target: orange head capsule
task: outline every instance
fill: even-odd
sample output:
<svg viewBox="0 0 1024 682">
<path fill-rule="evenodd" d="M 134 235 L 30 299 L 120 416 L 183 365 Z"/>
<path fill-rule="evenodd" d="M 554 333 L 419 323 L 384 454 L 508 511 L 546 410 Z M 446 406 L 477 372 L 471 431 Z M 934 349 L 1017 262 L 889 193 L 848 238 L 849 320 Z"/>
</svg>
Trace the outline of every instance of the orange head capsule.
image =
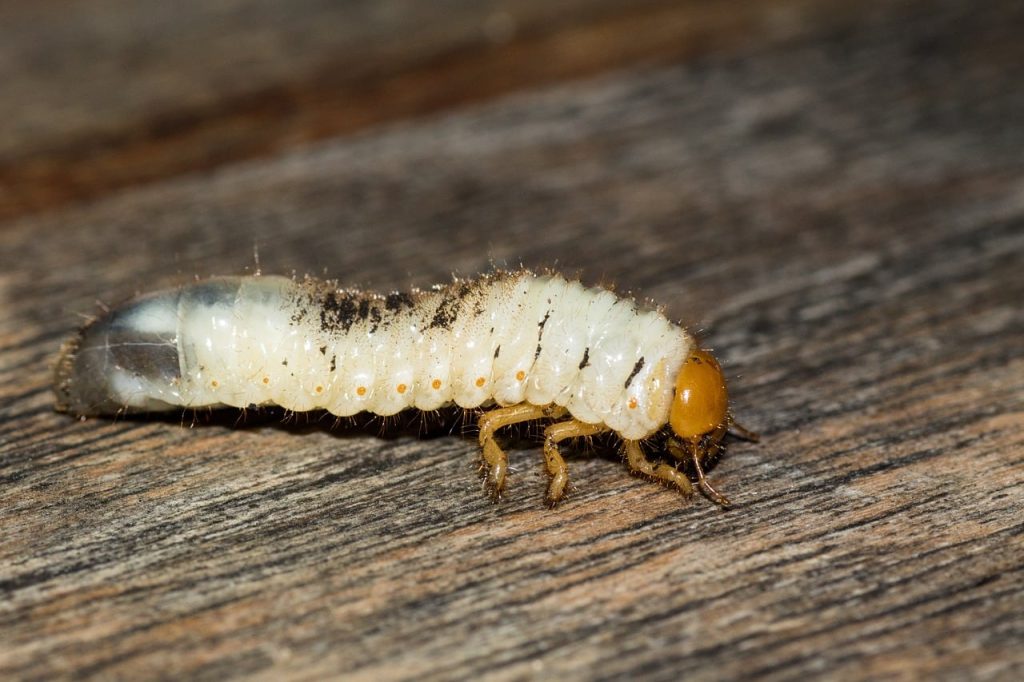
<svg viewBox="0 0 1024 682">
<path fill-rule="evenodd" d="M 669 450 L 677 457 L 689 459 L 693 463 L 701 489 L 712 499 L 722 506 L 729 506 L 729 501 L 711 487 L 704 477 L 701 461 L 719 450 L 719 442 L 729 427 L 728 396 L 724 378 L 719 363 L 709 352 L 699 349 L 694 349 L 683 364 L 676 379 L 675 392 L 669 416 L 671 429 L 682 443 L 670 443 Z"/>
<path fill-rule="evenodd" d="M 673 431 L 682 439 L 693 442 L 728 426 L 728 395 L 723 375 L 719 363 L 709 352 L 696 348 L 685 361 L 676 379 L 675 394 L 671 408 L 669 421 Z"/>
</svg>

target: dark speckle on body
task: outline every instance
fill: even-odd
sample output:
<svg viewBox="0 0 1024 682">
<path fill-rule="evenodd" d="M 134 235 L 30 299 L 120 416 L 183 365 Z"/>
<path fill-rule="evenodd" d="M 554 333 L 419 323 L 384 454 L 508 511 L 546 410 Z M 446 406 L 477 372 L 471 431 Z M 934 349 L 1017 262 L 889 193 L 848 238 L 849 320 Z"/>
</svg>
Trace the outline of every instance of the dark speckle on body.
<svg viewBox="0 0 1024 682">
<path fill-rule="evenodd" d="M 460 303 L 459 299 L 450 293 L 443 295 L 431 321 L 429 328 L 435 328 L 450 329 L 452 324 L 456 319 Z"/>
<path fill-rule="evenodd" d="M 541 340 L 543 336 L 545 326 L 551 314 L 551 310 L 549 308 L 546 312 L 542 320 L 538 324 L 538 339 L 534 359 L 538 359 L 542 351 L 542 347 Z M 550 299 L 548 299 L 548 303 L 550 304 Z"/>
<path fill-rule="evenodd" d="M 356 295 L 351 293 L 330 291 L 320 300 L 320 318 L 322 331 L 331 332 L 346 332 L 353 326 L 362 305 L 356 303 Z"/>
<path fill-rule="evenodd" d="M 628 389 L 635 376 L 640 372 L 644 365 L 645 359 L 642 357 L 637 360 L 631 372 L 625 381 L 624 388 Z"/>
<path fill-rule="evenodd" d="M 399 311 L 406 308 L 412 308 L 415 302 L 413 298 L 410 294 L 402 292 L 394 292 L 387 295 L 385 299 L 385 306 L 386 310 L 393 312 Z"/>
</svg>

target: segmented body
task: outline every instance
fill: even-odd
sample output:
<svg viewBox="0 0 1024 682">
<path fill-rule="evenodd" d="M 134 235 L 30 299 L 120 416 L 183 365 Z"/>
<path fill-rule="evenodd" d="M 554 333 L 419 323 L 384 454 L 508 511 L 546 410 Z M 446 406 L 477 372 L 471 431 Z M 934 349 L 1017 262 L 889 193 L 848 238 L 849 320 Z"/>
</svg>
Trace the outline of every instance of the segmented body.
<svg viewBox="0 0 1024 682">
<path fill-rule="evenodd" d="M 657 312 L 638 310 L 633 302 L 601 289 L 589 289 L 556 275 L 542 276 L 522 271 L 457 282 L 432 290 L 382 296 L 338 289 L 329 283 L 264 276 L 207 280 L 147 299 L 123 312 L 123 327 L 148 335 L 149 350 L 165 369 L 153 377 L 119 368 L 117 340 L 78 351 L 111 355 L 105 364 L 117 391 L 116 407 L 143 410 L 221 405 L 239 407 L 274 404 L 296 411 L 323 409 L 341 417 L 363 412 L 389 416 L 407 408 L 434 410 L 453 403 L 464 408 L 523 403 L 564 406 L 578 421 L 603 424 L 630 440 L 646 437 L 665 424 L 672 396 L 672 380 L 693 344 L 690 335 Z M 81 403 L 76 412 L 103 411 Z"/>
<path fill-rule="evenodd" d="M 341 289 L 329 282 L 262 276 L 211 279 L 142 297 L 86 326 L 65 348 L 56 368 L 55 387 L 59 409 L 82 415 L 204 407 L 278 405 L 293 411 L 321 409 L 342 417 L 364 412 L 388 416 L 405 409 L 433 410 L 452 404 L 466 408 L 497 407 L 481 419 L 481 446 L 495 493 L 504 486 L 505 454 L 492 440 L 495 429 L 529 419 L 570 417 L 549 429 L 545 451 L 552 480 L 549 499 L 560 499 L 566 481 L 556 484 L 556 472 L 566 470 L 555 446 L 559 440 L 611 430 L 625 441 L 631 468 L 689 491 L 685 477 L 646 465 L 637 442 L 668 428 L 670 413 L 683 415 L 675 431 L 691 441 L 694 464 L 715 451 L 728 422 L 724 384 L 714 358 L 697 348 L 691 335 L 657 311 L 639 309 L 634 301 L 554 275 L 540 275 L 524 270 L 453 282 L 427 290 L 383 295 Z M 700 378 L 698 395 L 721 394 L 688 416 L 672 401 L 689 400 L 687 367 L 713 364 L 711 379 Z"/>
</svg>

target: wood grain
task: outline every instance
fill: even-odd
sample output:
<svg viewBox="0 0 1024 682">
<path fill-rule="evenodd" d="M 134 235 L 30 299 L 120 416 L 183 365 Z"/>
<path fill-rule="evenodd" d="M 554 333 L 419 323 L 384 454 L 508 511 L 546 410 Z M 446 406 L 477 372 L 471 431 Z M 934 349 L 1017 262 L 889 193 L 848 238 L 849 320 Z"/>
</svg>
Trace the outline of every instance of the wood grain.
<svg viewBox="0 0 1024 682">
<path fill-rule="evenodd" d="M 176 175 L 83 204 L 8 220 L 0 233 L 0 678 L 510 679 L 1019 679 L 1024 672 L 1024 274 L 1024 92 L 1019 87 L 1021 9 L 1008 1 L 967 7 L 951 2 L 901 3 L 748 55 L 712 55 L 670 66 L 617 72 L 259 158 L 210 172 Z M 75 421 L 52 412 L 48 367 L 61 341 L 97 305 L 204 274 L 252 271 L 256 246 L 263 272 L 323 273 L 386 290 L 486 270 L 492 264 L 549 265 L 661 301 L 716 349 L 730 375 L 735 414 L 765 435 L 761 445 L 735 441 L 710 476 L 737 504 L 728 512 L 628 476 L 613 450 L 576 450 L 570 462 L 576 492 L 553 512 L 541 504 L 545 481 L 531 432 L 514 442 L 514 473 L 506 499 L 496 506 L 481 493 L 472 434 L 453 422 L 335 425 L 331 419 L 184 415 L 181 420 Z"/>
<path fill-rule="evenodd" d="M 303 0 L 285 3 L 258 0 L 226 5 L 188 0 L 168 9 L 164 2 L 112 0 L 76 5 L 52 0 L 42 3 L 14 3 L 0 8 L 0 77 L 9 106 L 0 123 L 0 217 L 10 217 L 109 194 L 122 188 L 282 151 L 377 124 L 491 99 L 509 92 L 634 64 L 672 61 L 714 52 L 744 50 L 789 40 L 813 28 L 839 23 L 855 9 L 838 0 L 719 0 L 644 0 L 626 5 L 615 0 L 485 2 L 461 0 L 425 3 Z M 868 0 L 856 12 L 877 3 Z"/>
</svg>

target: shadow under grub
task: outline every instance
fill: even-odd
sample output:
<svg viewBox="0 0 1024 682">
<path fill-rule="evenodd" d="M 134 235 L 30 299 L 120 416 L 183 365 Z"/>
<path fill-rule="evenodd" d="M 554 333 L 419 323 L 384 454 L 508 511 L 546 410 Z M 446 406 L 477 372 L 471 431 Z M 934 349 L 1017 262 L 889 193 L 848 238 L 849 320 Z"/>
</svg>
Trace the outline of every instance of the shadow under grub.
<svg viewBox="0 0 1024 682">
<path fill-rule="evenodd" d="M 243 409 L 227 407 L 188 409 L 177 412 L 132 413 L 118 417 L 118 421 L 153 422 L 201 428 L 223 428 L 239 431 L 270 429 L 298 436 L 314 433 L 325 433 L 338 439 L 363 439 L 368 437 L 388 441 L 403 439 L 426 441 L 455 437 L 476 445 L 479 431 L 477 420 L 486 410 L 449 407 L 427 412 L 411 409 L 386 417 L 363 412 L 349 417 L 338 417 L 324 410 L 293 412 L 277 406 L 253 406 Z M 625 466 L 622 439 L 612 432 L 573 439 L 559 444 L 560 454 L 569 462 L 598 458 L 621 467 Z M 544 429 L 559 419 L 540 419 L 505 427 L 495 436 L 499 444 L 509 454 L 543 450 Z M 692 461 L 679 459 L 671 454 L 668 444 L 671 435 L 667 428 L 642 441 L 644 453 L 653 464 L 666 464 L 681 471 L 693 485 L 695 493 L 700 494 L 699 475 Z M 702 466 L 705 476 L 714 470 L 728 448 L 727 442 L 742 441 L 742 437 L 727 435 L 723 449 L 703 457 Z"/>
<path fill-rule="evenodd" d="M 296 435 L 320 432 L 342 439 L 372 437 L 384 440 L 407 438 L 427 440 L 451 436 L 475 437 L 477 416 L 482 413 L 478 410 L 464 410 L 460 408 L 446 408 L 436 411 L 406 410 L 394 415 L 381 416 L 366 412 L 347 417 L 339 417 L 324 410 L 296 412 L 273 405 L 269 406 L 251 406 L 246 408 L 218 407 L 185 408 L 178 412 L 137 412 L 119 416 L 119 420 L 138 422 L 157 422 L 194 427 L 220 427 L 241 431 L 269 428 Z"/>
</svg>

